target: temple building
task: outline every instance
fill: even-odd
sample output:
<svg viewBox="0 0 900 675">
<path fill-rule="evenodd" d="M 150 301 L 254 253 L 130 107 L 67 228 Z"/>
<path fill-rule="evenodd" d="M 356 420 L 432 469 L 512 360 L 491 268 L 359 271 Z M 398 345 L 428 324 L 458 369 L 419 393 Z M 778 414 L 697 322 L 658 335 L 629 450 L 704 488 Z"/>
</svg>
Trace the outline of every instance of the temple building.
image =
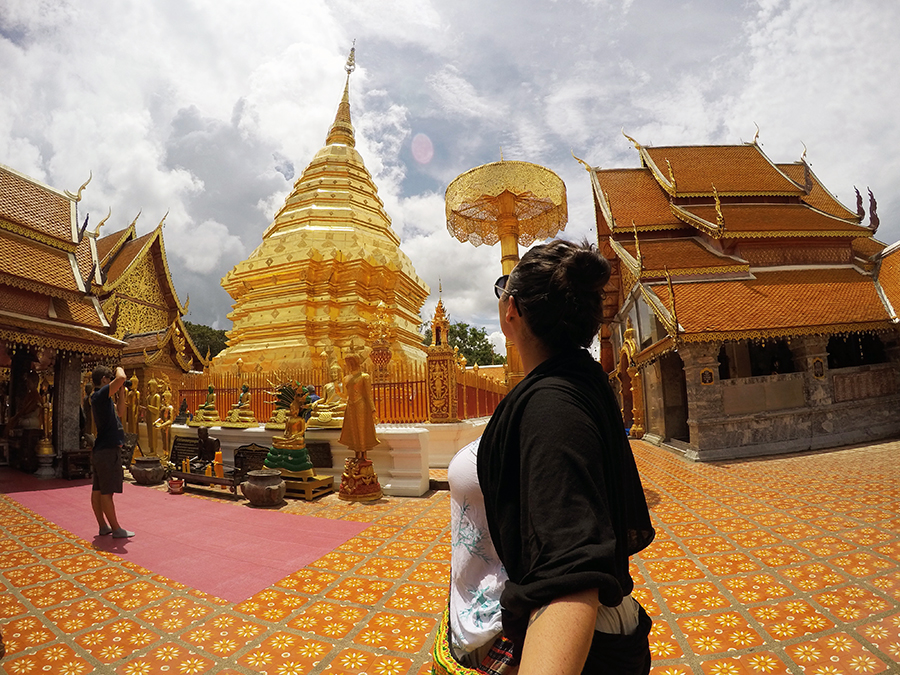
<svg viewBox="0 0 900 675">
<path fill-rule="evenodd" d="M 390 352 L 394 362 L 425 363 L 425 353 L 417 330 L 422 306 L 430 291 L 402 250 L 373 180 L 356 148 L 350 114 L 349 74 L 353 69 L 352 51 L 343 96 L 323 148 L 316 154 L 297 181 L 254 252 L 225 275 L 221 283 L 235 301 L 229 317 L 233 322 L 226 349 L 213 359 L 213 370 L 236 367 L 263 371 L 310 367 L 323 351 L 338 359 L 340 350 L 357 345 L 383 302 L 382 316 L 392 324 Z"/>
<path fill-rule="evenodd" d="M 88 232 L 94 258 L 99 261 L 92 282 L 94 293 L 98 296 L 104 313 L 109 319 L 114 336 L 126 342 L 120 362 L 129 376 L 137 375 L 140 382 L 147 382 L 148 378 L 163 375 L 171 382 L 174 389 L 183 372 L 203 370 L 207 362 L 192 341 L 182 321 L 189 304 L 180 302 L 171 277 L 163 238 L 164 218 L 152 231 L 140 237 L 136 234 L 136 218 L 127 227 L 102 237 L 98 234 L 105 221 L 100 222 L 94 232 Z"/>
<path fill-rule="evenodd" d="M 600 358 L 619 394 L 630 435 L 677 448 L 692 459 L 709 460 L 818 449 L 881 438 L 900 432 L 900 333 L 895 309 L 900 301 L 900 256 L 874 238 L 878 223 L 874 197 L 869 193 L 869 224 L 858 191 L 856 211 L 846 207 L 820 183 L 803 156 L 798 162 L 775 164 L 754 142 L 731 146 L 648 147 L 633 141 L 640 157 L 640 168 L 610 169 L 588 168 L 593 187 L 599 243 L 614 266 L 607 292 Z"/>
<path fill-rule="evenodd" d="M 86 182 L 76 195 L 49 187 L 5 166 L 0 166 L 0 460 L 30 473 L 38 469 L 38 446 L 43 448 L 42 470 L 52 471 L 52 460 L 80 447 L 81 372 L 96 362 L 118 358 L 125 344 L 115 337 L 90 282 L 96 271 L 89 238 L 85 236 L 85 225 L 78 226 L 77 206 Z"/>
</svg>

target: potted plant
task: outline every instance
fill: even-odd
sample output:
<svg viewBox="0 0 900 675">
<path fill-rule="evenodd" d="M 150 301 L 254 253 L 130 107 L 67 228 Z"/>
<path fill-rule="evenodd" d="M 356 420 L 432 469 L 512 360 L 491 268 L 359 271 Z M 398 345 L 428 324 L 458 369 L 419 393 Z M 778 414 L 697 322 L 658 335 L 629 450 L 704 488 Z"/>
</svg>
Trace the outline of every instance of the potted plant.
<svg viewBox="0 0 900 675">
<path fill-rule="evenodd" d="M 184 488 L 184 479 L 172 476 L 171 473 L 176 470 L 176 466 L 170 461 L 166 460 L 164 463 L 166 470 L 166 475 L 168 491 L 171 494 L 183 494 Z"/>
</svg>

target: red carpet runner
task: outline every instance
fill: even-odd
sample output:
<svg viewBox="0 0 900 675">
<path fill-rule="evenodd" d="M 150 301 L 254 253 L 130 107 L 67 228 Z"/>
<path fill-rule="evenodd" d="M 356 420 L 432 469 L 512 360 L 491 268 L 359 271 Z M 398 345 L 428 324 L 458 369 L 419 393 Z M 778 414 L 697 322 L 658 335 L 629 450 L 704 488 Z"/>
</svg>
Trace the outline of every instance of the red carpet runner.
<svg viewBox="0 0 900 675">
<path fill-rule="evenodd" d="M 123 494 L 114 497 L 120 524 L 137 533 L 133 539 L 114 539 L 109 536 L 100 537 L 90 506 L 90 481 L 41 480 L 12 470 L 0 470 L 0 491 L 48 520 L 104 550 L 193 588 L 237 604 L 321 557 L 365 529 L 369 524 L 304 516 L 251 508 L 244 503 L 235 505 L 181 495 L 170 495 L 161 491 L 126 483 Z"/>
</svg>

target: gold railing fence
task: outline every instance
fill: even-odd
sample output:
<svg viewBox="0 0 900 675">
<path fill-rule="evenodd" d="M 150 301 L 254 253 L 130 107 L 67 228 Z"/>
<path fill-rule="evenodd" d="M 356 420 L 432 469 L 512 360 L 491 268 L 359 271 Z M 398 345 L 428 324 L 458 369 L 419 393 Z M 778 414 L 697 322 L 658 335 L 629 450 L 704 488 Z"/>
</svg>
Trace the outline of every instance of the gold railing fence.
<svg viewBox="0 0 900 675">
<path fill-rule="evenodd" d="M 322 395 L 324 385 L 331 380 L 326 368 L 312 368 L 303 370 L 281 370 L 273 372 L 256 372 L 238 373 L 218 372 L 186 373 L 181 377 L 180 388 L 173 403 L 177 412 L 182 400 L 186 400 L 188 409 L 192 414 L 206 400 L 209 384 L 215 388 L 217 409 L 221 418 L 225 418 L 232 406 L 236 404 L 243 385 L 248 384 L 251 395 L 251 407 L 260 423 L 264 423 L 271 418 L 275 407 L 275 397 L 270 393 L 277 385 L 289 381 L 314 386 L 317 394 Z M 382 423 L 422 423 L 430 419 L 426 364 L 390 364 L 385 374 L 372 375 L 373 395 L 379 419 Z M 490 415 L 507 391 L 504 383 L 469 370 L 457 373 L 458 418 L 467 419 Z"/>
</svg>

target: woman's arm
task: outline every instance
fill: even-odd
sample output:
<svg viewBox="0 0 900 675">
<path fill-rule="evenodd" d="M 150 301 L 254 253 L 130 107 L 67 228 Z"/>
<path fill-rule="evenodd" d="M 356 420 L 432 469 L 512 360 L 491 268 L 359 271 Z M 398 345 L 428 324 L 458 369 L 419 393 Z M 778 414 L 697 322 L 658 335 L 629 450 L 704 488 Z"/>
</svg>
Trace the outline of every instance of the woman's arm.
<svg viewBox="0 0 900 675">
<path fill-rule="evenodd" d="M 525 640 L 519 675 L 580 675 L 589 651 L 594 631 L 598 605 L 598 589 L 588 589 L 555 600 L 549 604 L 532 612 Z"/>
</svg>

